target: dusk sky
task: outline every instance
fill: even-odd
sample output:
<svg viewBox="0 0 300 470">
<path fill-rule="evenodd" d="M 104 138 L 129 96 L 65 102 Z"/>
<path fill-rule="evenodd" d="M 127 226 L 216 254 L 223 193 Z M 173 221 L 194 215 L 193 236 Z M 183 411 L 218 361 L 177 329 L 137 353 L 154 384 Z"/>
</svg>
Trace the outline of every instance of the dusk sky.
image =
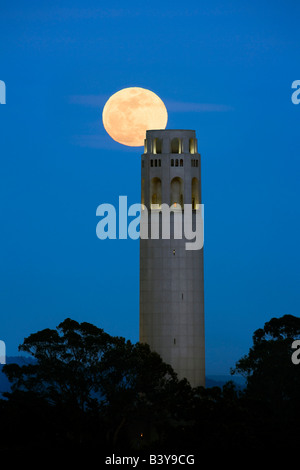
<svg viewBox="0 0 300 470">
<path fill-rule="evenodd" d="M 122 88 L 135 86 L 150 89 L 162 99 L 168 110 L 167 129 L 195 129 L 202 158 L 202 201 L 204 205 L 204 241 L 206 374 L 227 374 L 241 356 L 248 352 L 254 331 L 272 318 L 288 314 L 300 316 L 299 184 L 300 178 L 300 106 L 292 103 L 292 82 L 300 79 L 300 5 L 298 1 L 170 1 L 50 2 L 2 0 L 0 8 L 0 79 L 6 83 L 6 105 L 0 105 L 0 191 L 1 197 L 0 306 L 1 318 L 0 339 L 6 342 L 7 356 L 19 355 L 17 347 L 27 335 L 44 328 L 54 328 L 66 318 L 93 323 L 113 335 L 123 336 L 135 343 L 139 338 L 139 240 L 99 240 L 96 235 L 96 208 L 103 203 L 118 204 L 119 195 L 127 195 L 129 205 L 140 202 L 140 157 L 143 147 L 126 147 L 113 141 L 102 125 L 102 109 L 108 98 Z"/>
</svg>

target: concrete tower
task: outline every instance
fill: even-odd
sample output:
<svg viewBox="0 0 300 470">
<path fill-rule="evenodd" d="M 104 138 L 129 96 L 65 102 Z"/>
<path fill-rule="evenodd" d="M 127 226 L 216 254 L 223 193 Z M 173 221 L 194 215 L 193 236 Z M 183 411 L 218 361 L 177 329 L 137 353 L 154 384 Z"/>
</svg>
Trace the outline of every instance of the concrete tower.
<svg viewBox="0 0 300 470">
<path fill-rule="evenodd" d="M 205 385 L 204 305 L 203 249 L 186 249 L 187 238 L 185 236 L 183 211 L 179 210 L 187 204 L 192 205 L 193 211 L 190 212 L 194 228 L 201 201 L 201 168 L 200 155 L 197 151 L 197 142 L 194 130 L 149 130 L 146 134 L 144 153 L 141 158 L 141 196 L 146 216 L 141 218 L 141 233 L 148 229 L 149 238 L 140 239 L 140 342 L 149 344 L 152 350 L 158 352 L 164 361 L 172 366 L 180 379 L 186 377 L 192 386 Z M 170 239 L 162 239 L 162 203 L 174 208 L 170 215 Z M 177 215 L 176 211 L 180 211 L 182 218 L 182 238 L 174 237 L 174 219 Z M 159 238 L 153 239 L 152 233 L 155 223 L 151 217 L 155 212 L 158 213 L 160 230 Z"/>
</svg>

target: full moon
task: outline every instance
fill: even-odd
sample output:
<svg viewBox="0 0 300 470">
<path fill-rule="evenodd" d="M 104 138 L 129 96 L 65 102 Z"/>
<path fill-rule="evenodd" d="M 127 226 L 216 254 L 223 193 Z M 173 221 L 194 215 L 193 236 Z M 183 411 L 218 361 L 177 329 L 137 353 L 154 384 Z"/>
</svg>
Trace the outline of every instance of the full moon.
<svg viewBox="0 0 300 470">
<path fill-rule="evenodd" d="M 155 129 L 165 129 L 168 117 L 167 110 L 162 100 L 154 93 L 147 89 L 136 87 L 125 88 L 117 92 L 110 97 L 104 106 L 102 115 L 103 123 L 105 129 L 112 139 L 124 145 L 137 147 L 144 145 L 144 140 L 146 136 L 146 130 Z"/>
</svg>

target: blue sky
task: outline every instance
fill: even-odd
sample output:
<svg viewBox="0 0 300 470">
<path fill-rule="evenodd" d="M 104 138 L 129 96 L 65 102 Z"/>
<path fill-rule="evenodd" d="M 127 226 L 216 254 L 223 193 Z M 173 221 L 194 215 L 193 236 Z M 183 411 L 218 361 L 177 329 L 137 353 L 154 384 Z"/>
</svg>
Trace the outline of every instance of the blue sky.
<svg viewBox="0 0 300 470">
<path fill-rule="evenodd" d="M 8 104 L 0 106 L 0 192 L 1 196 L 0 305 L 1 318 L 0 339 L 5 341 L 8 355 L 17 355 L 17 347 L 28 334 L 43 328 L 56 326 L 66 317 L 93 323 L 109 332 L 138 342 L 139 294 L 139 243 L 132 240 L 99 240 L 96 236 L 96 207 L 103 203 L 117 204 L 119 195 L 127 195 L 129 205 L 140 201 L 140 148 L 125 147 L 113 141 L 105 132 L 101 119 L 102 109 L 108 97 L 124 87 L 138 86 L 150 89 L 159 95 L 167 106 L 169 117 L 167 128 L 195 128 L 202 157 L 202 197 L 205 209 L 205 297 L 206 365 L 208 374 L 226 373 L 251 346 L 253 332 L 271 318 L 285 314 L 299 315 L 299 205 L 300 107 L 291 103 L 292 81 L 300 79 L 299 60 L 300 43 L 299 22 L 300 7 L 297 1 L 238 1 L 144 2 L 10 1 L 2 0 L 0 8 L 0 79 L 6 82 Z"/>
</svg>

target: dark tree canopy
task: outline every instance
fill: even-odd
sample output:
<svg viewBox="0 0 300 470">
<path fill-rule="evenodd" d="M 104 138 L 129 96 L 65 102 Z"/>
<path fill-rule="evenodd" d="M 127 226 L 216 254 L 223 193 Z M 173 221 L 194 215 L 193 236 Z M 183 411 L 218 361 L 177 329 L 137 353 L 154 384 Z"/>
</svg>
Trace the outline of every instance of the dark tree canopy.
<svg viewBox="0 0 300 470">
<path fill-rule="evenodd" d="M 61 403 L 75 404 L 83 410 L 90 403 L 93 393 L 99 390 L 99 382 L 97 378 L 100 368 L 101 360 L 106 351 L 114 346 L 115 340 L 102 330 L 88 323 L 78 323 L 72 319 L 67 319 L 58 326 L 56 330 L 46 329 L 30 335 L 19 347 L 20 351 L 28 353 L 35 359 L 31 364 L 20 366 L 13 364 L 4 366 L 4 371 L 12 383 L 12 390 L 30 391 L 54 404 Z"/>
<path fill-rule="evenodd" d="M 269 321 L 265 323 L 264 327 L 255 331 L 253 335 L 253 345 L 250 349 L 248 354 L 243 357 L 236 363 L 236 367 L 231 372 L 244 375 L 247 380 L 246 394 L 250 397 L 270 405 L 272 412 L 281 413 L 287 413 L 287 408 L 291 408 L 297 407 L 300 385 L 300 365 L 297 367 L 292 361 L 292 355 L 294 351 L 292 348 L 293 341 L 300 338 L 300 318 L 290 315 L 285 315 L 279 318 L 273 318 Z"/>
<path fill-rule="evenodd" d="M 159 355 L 151 351 L 148 345 L 138 343 L 135 345 L 121 337 L 113 337 L 91 324 L 85 322 L 79 323 L 70 319 L 65 319 L 55 330 L 45 329 L 31 335 L 25 339 L 19 350 L 28 353 L 36 360 L 32 364 L 20 366 L 16 364 L 5 365 L 4 371 L 12 383 L 12 390 L 20 390 L 33 392 L 51 403 L 66 403 L 76 405 L 83 410 L 97 398 L 99 402 L 111 402 L 117 395 L 126 394 L 148 393 L 153 389 L 165 386 L 170 381 L 176 381 L 176 375 L 170 366 L 164 363 Z"/>
<path fill-rule="evenodd" d="M 25 339 L 19 350 L 30 354 L 34 362 L 21 366 L 12 363 L 4 366 L 3 370 L 11 382 L 12 392 L 5 394 L 11 403 L 25 403 L 32 408 L 33 400 L 45 409 L 50 406 L 55 410 L 72 417 L 73 427 L 80 426 L 89 413 L 101 418 L 106 430 L 106 437 L 113 442 L 117 442 L 121 430 L 134 421 L 158 422 L 178 410 L 173 404 L 175 395 L 181 390 L 182 396 L 191 389 L 186 381 L 179 382 L 175 373 L 170 365 L 165 364 L 157 353 L 151 351 L 148 345 L 139 343 L 133 344 L 121 337 L 112 337 L 101 329 L 88 323 L 79 323 L 68 318 L 58 325 L 57 330 L 45 329 L 31 335 Z"/>
<path fill-rule="evenodd" d="M 0 400 L 0 449 L 16 447 L 38 449 L 96 449 L 97 455 L 113 453 L 127 454 L 146 449 L 154 453 L 198 453 L 202 457 L 206 451 L 269 449 L 298 446 L 300 411 L 298 400 L 298 392 L 300 385 L 300 365 L 295 365 L 291 359 L 293 352 L 292 343 L 300 337 L 300 319 L 289 314 L 279 318 L 273 318 L 253 334 L 253 344 L 248 353 L 238 361 L 233 373 L 243 374 L 247 380 L 246 388 L 240 391 L 231 380 L 221 387 L 200 387 L 192 388 L 186 380 L 179 380 L 170 365 L 164 363 L 158 354 L 151 351 L 148 345 L 139 343 L 133 344 L 121 337 L 113 337 L 95 326 L 85 322 L 79 323 L 68 318 L 55 329 L 45 329 L 27 337 L 19 348 L 33 359 L 25 365 L 9 364 L 2 367 L 11 382 L 12 392 L 4 394 L 5 400 Z"/>
</svg>

